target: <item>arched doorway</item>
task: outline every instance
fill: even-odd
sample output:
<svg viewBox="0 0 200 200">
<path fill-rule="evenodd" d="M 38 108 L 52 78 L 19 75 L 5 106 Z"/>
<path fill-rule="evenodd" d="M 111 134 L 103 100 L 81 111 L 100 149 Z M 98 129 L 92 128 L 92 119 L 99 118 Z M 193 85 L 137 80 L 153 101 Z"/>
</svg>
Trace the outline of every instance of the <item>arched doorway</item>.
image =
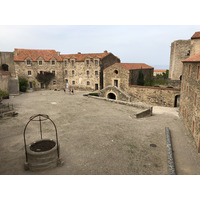
<svg viewBox="0 0 200 200">
<path fill-rule="evenodd" d="M 8 67 L 10 67 L 6 64 L 2 64 L 2 70 L 4 71 L 8 71 Z"/>
<path fill-rule="evenodd" d="M 107 96 L 107 98 L 116 100 L 116 95 L 112 93 L 109 93 Z"/>
<path fill-rule="evenodd" d="M 176 95 L 175 98 L 174 107 L 179 107 L 180 103 L 180 95 Z"/>
</svg>

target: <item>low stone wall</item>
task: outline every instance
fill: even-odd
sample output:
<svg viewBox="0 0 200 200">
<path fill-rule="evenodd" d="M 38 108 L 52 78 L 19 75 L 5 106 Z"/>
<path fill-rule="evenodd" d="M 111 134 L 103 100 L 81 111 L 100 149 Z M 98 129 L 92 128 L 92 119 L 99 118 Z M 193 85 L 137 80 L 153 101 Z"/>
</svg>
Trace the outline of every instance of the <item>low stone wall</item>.
<svg viewBox="0 0 200 200">
<path fill-rule="evenodd" d="M 176 96 L 179 95 L 180 95 L 180 89 L 174 88 L 170 88 L 158 87 L 144 86 L 133 85 L 129 86 L 129 91 L 125 91 L 131 96 L 131 100 L 134 101 L 134 99 L 136 99 L 145 103 L 152 105 L 157 105 L 161 106 L 174 107 L 175 105 Z"/>
<path fill-rule="evenodd" d="M 139 111 L 139 112 L 132 115 L 136 118 L 140 118 L 150 116 L 152 116 L 153 107 L 152 106 L 148 106 L 140 104 L 133 103 L 119 100 L 114 100 L 102 97 L 98 97 L 90 95 L 83 95 L 89 97 L 89 98 L 93 98 L 107 101 L 116 103 L 125 105 L 130 106 L 136 107 L 140 109 L 143 109 L 143 111 Z"/>
<path fill-rule="evenodd" d="M 10 75 L 5 74 L 7 75 L 5 75 L 0 72 L 0 89 L 8 92 L 9 90 L 9 85 Z"/>
</svg>

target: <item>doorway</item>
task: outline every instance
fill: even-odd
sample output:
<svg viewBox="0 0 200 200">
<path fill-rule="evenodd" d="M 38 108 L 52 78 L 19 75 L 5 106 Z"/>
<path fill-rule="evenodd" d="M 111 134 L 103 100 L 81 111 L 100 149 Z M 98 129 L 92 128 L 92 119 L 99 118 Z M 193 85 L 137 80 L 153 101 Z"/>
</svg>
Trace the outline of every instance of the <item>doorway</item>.
<svg viewBox="0 0 200 200">
<path fill-rule="evenodd" d="M 175 98 L 174 107 L 179 107 L 180 103 L 180 95 L 176 95 Z"/>
<path fill-rule="evenodd" d="M 116 95 L 112 93 L 109 93 L 107 96 L 107 98 L 116 100 Z"/>
<path fill-rule="evenodd" d="M 95 84 L 95 90 L 98 90 L 98 84 Z"/>
<path fill-rule="evenodd" d="M 30 83 L 29 81 L 29 85 L 30 89 L 32 89 L 32 85 L 33 86 L 31 81 Z"/>
<path fill-rule="evenodd" d="M 114 86 L 118 87 L 118 80 L 114 80 Z"/>
<path fill-rule="evenodd" d="M 66 79 L 66 89 L 68 89 L 68 79 Z"/>
</svg>

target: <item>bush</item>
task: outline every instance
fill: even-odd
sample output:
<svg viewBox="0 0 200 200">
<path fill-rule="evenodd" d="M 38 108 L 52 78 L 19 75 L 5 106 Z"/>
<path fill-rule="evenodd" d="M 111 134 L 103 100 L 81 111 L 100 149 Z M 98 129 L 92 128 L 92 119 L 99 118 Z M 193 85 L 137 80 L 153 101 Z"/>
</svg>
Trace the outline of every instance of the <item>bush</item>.
<svg viewBox="0 0 200 200">
<path fill-rule="evenodd" d="M 0 89 L 0 99 L 4 99 L 9 98 L 9 93 L 6 91 Z"/>
<path fill-rule="evenodd" d="M 36 77 L 37 81 L 44 84 L 46 88 L 47 88 L 50 82 L 55 76 L 56 75 L 50 72 L 44 72 L 40 74 L 39 72 Z"/>
<path fill-rule="evenodd" d="M 20 92 L 26 92 L 26 91 L 28 87 L 28 80 L 26 78 L 20 77 L 19 78 L 19 86 Z"/>
</svg>

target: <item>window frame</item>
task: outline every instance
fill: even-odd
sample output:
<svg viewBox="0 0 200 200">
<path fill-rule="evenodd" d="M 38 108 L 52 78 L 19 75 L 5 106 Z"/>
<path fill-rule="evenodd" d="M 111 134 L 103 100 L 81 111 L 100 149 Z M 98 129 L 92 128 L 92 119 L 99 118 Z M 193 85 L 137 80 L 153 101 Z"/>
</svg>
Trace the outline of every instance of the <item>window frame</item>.
<svg viewBox="0 0 200 200">
<path fill-rule="evenodd" d="M 32 71 L 30 70 L 28 70 L 28 76 L 32 76 Z M 29 73 L 30 71 L 30 75 Z"/>
<path fill-rule="evenodd" d="M 27 66 L 31 66 L 31 61 L 29 58 L 26 62 L 27 62 Z M 28 63 L 29 61 L 30 63 Z"/>
</svg>

